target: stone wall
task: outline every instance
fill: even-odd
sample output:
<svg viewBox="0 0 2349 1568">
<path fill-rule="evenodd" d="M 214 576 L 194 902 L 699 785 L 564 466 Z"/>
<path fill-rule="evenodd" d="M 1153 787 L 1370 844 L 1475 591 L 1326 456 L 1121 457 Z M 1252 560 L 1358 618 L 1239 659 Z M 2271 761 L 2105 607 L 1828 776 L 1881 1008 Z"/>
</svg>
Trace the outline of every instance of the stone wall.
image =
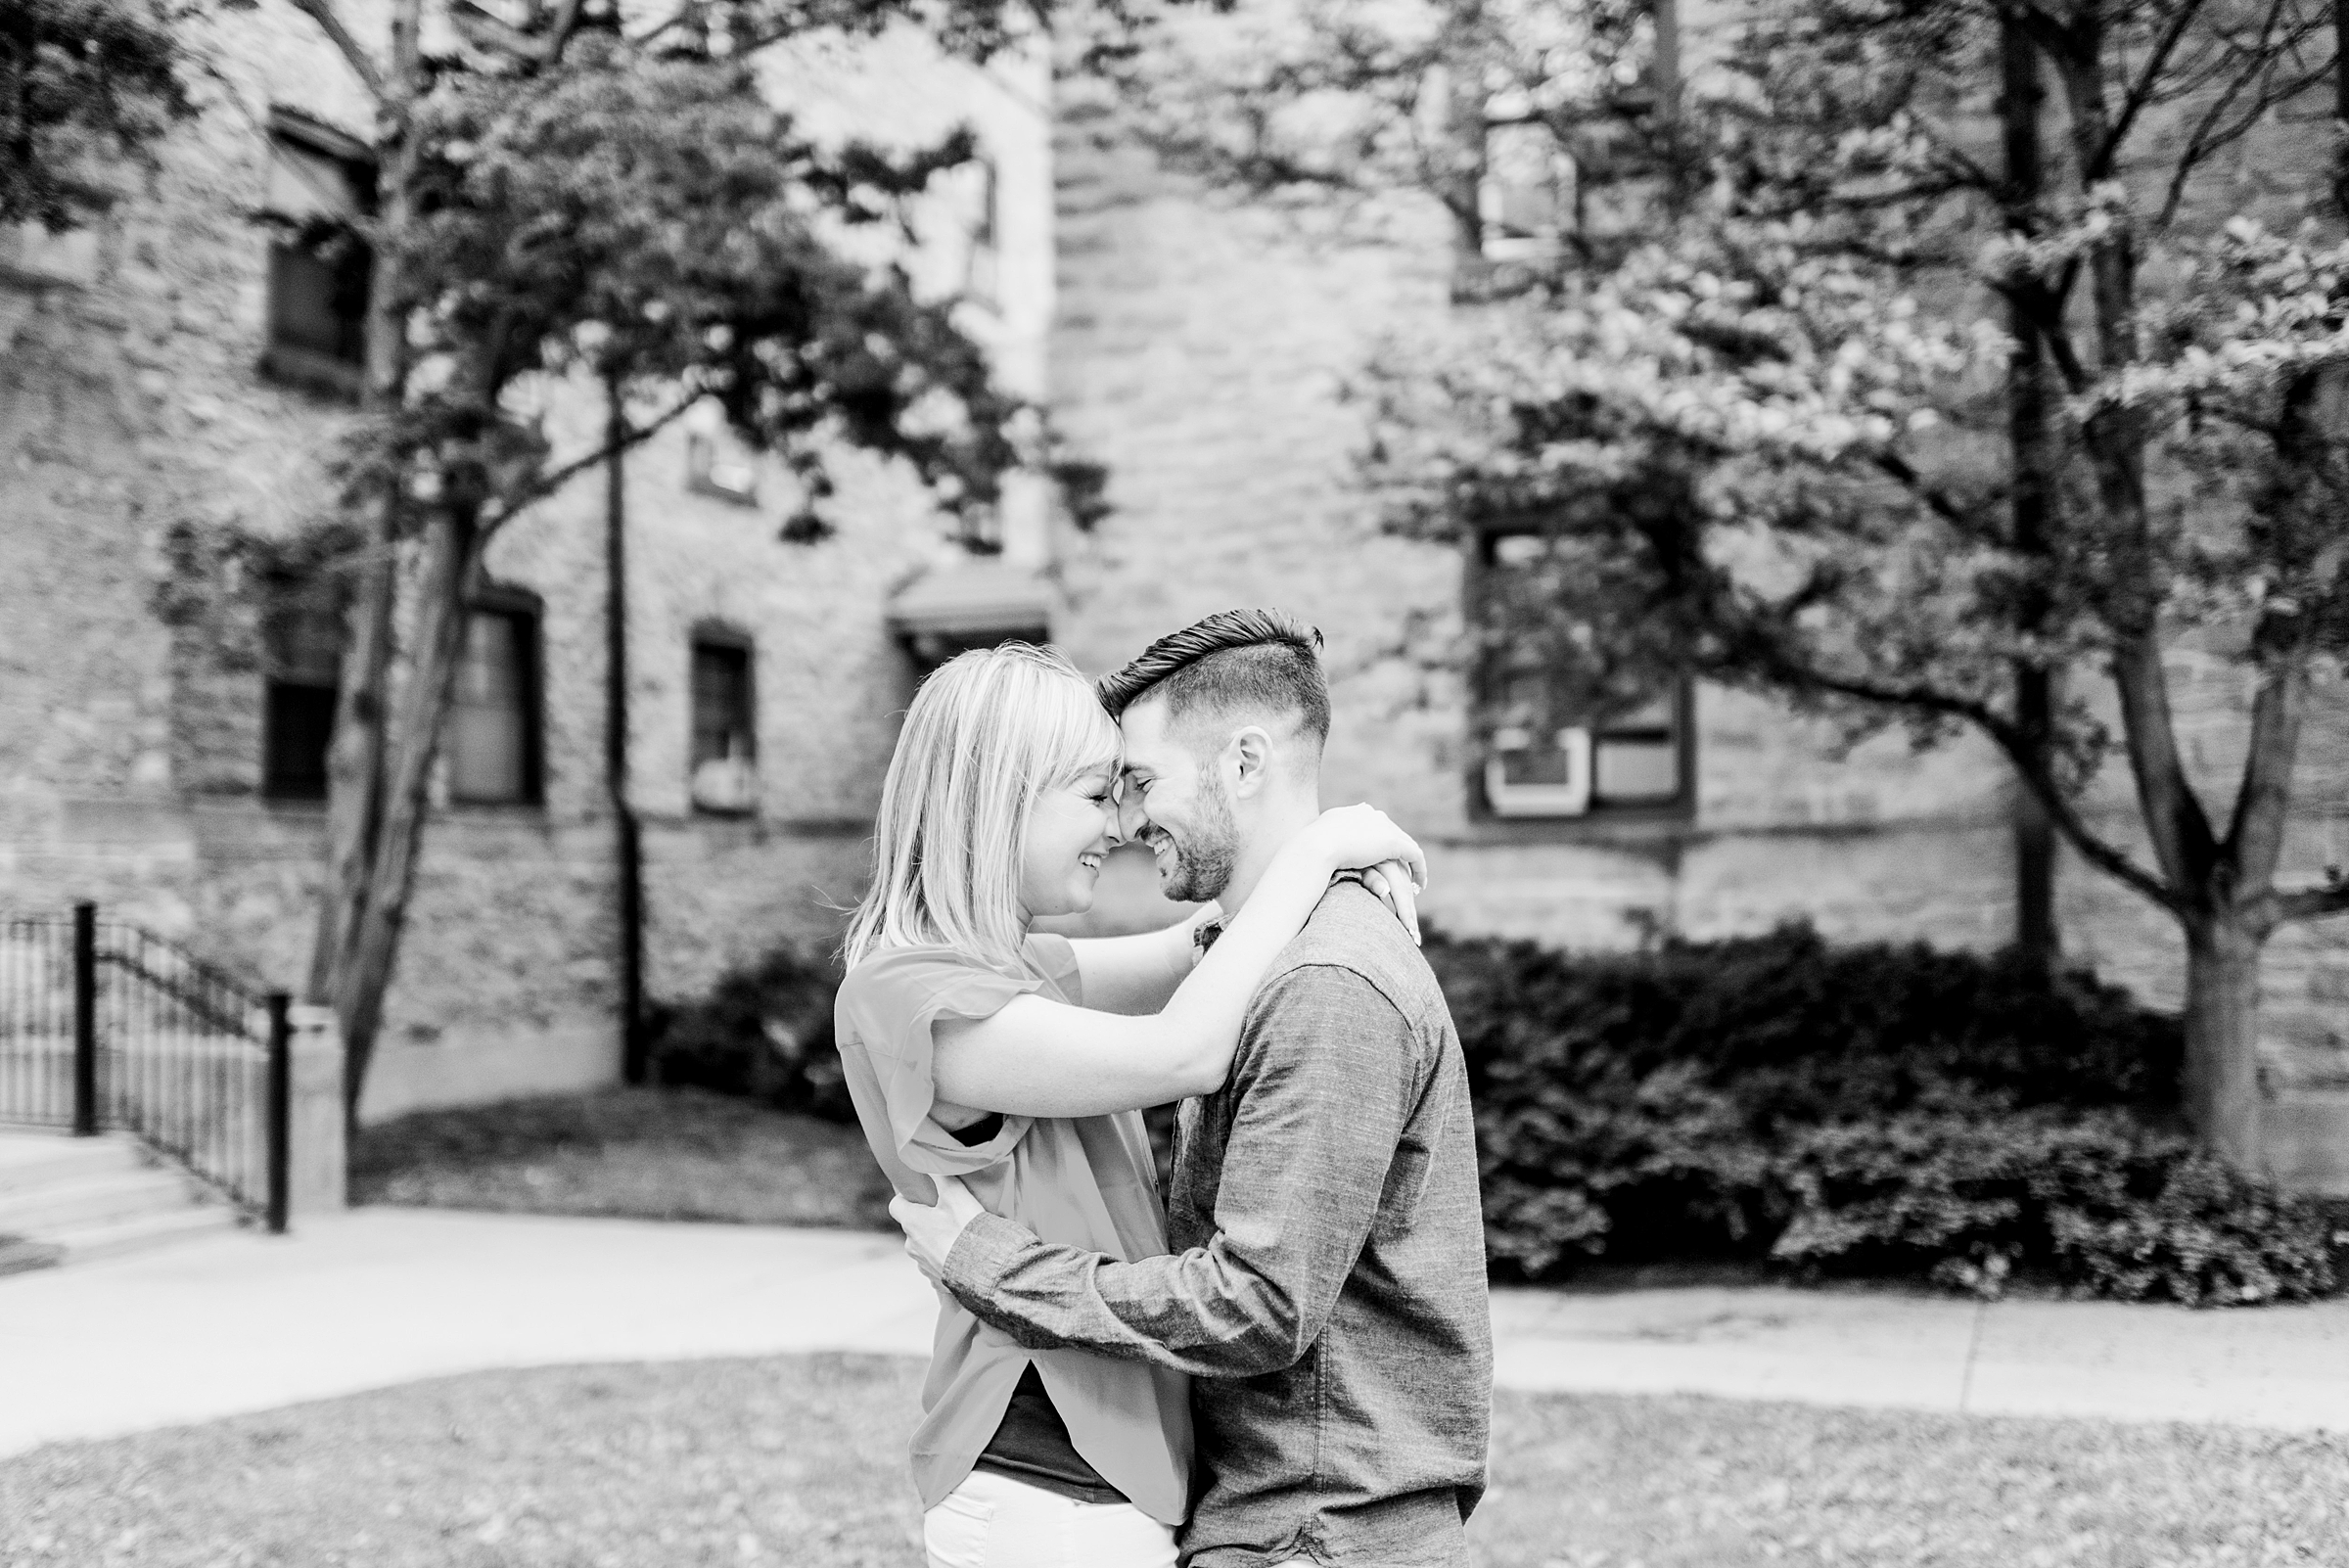
<svg viewBox="0 0 2349 1568">
<path fill-rule="evenodd" d="M 203 114 L 162 147 L 161 170 L 93 238 L 94 263 L 77 286 L 10 295 L 12 343 L 0 360 L 0 494 L 11 567 L 0 586 L 0 906 L 41 910 L 91 898 L 269 986 L 299 987 L 314 918 L 325 808 L 260 794 L 264 594 L 225 540 L 293 538 L 332 512 L 326 463 L 348 408 L 261 377 L 268 233 L 247 218 L 266 191 L 268 110 L 286 104 L 359 133 L 369 114 L 340 60 L 289 7 L 222 17 L 211 46 L 225 76 L 196 85 Z M 863 839 L 915 668 L 885 623 L 889 595 L 924 569 L 958 558 L 944 522 L 906 474 L 852 452 L 839 455 L 833 539 L 799 545 L 777 534 L 799 498 L 781 468 L 762 464 L 756 506 L 690 488 L 683 428 L 670 428 L 627 458 L 632 798 L 645 821 L 648 990 L 655 1000 L 681 1000 L 778 941 L 827 947 L 862 884 Z M 594 1084 L 617 1076 L 615 834 L 605 784 L 604 482 L 595 473 L 503 529 L 486 553 L 488 576 L 541 605 L 542 804 L 438 807 L 428 826 L 402 949 L 361 1116 Z M 1050 299 L 1050 194 L 1040 64 L 1012 60 L 978 73 L 891 39 L 882 74 L 930 115 L 864 124 L 853 61 L 825 61 L 821 81 L 777 71 L 804 106 L 829 82 L 847 106 L 839 126 L 887 140 L 925 135 L 967 109 L 998 168 L 998 305 L 971 316 L 1015 385 L 1037 384 Z M 756 810 L 721 818 L 689 801 L 689 634 L 709 621 L 751 638 L 758 713 Z M 595 438 L 601 404 L 581 389 L 551 388 L 545 410 L 559 451 Z"/>
</svg>

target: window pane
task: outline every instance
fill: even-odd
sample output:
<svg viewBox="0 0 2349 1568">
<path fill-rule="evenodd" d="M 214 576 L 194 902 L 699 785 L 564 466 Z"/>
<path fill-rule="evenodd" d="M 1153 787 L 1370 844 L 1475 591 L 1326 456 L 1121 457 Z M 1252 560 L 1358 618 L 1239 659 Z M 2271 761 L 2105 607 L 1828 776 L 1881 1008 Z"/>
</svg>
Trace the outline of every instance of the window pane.
<svg viewBox="0 0 2349 1568">
<path fill-rule="evenodd" d="M 263 791 L 272 797 L 321 800 L 328 792 L 328 759 L 337 695 L 337 688 L 272 680 L 264 688 Z"/>
<path fill-rule="evenodd" d="M 693 731 L 691 764 L 696 767 L 713 761 L 748 761 L 755 753 L 755 732 L 751 711 L 749 650 L 724 644 L 695 644 L 692 649 L 691 688 Z"/>
<path fill-rule="evenodd" d="M 269 274 L 269 329 L 272 343 L 356 364 L 364 359 L 364 319 L 370 265 L 365 252 L 355 247 L 338 261 L 301 249 L 280 244 L 271 248 Z"/>
<path fill-rule="evenodd" d="M 1677 726 L 1677 694 L 1666 692 L 1635 710 L 1618 714 L 1609 719 L 1605 726 L 1609 730 L 1642 730 L 1670 732 Z"/>
<path fill-rule="evenodd" d="M 1604 801 L 1650 801 L 1671 799 L 1679 794 L 1679 762 L 1677 746 L 1669 741 L 1628 741 L 1601 738 L 1594 749 L 1593 795 Z"/>
<path fill-rule="evenodd" d="M 1500 761 L 1503 781 L 1510 786 L 1563 786 L 1569 782 L 1571 774 L 1568 753 L 1554 744 L 1528 745 L 1497 749 L 1495 756 Z"/>
<path fill-rule="evenodd" d="M 457 800 L 484 803 L 524 801 L 528 792 L 528 747 L 527 617 L 481 611 L 470 618 L 466 646 L 459 667 L 448 739 L 451 796 Z"/>
</svg>

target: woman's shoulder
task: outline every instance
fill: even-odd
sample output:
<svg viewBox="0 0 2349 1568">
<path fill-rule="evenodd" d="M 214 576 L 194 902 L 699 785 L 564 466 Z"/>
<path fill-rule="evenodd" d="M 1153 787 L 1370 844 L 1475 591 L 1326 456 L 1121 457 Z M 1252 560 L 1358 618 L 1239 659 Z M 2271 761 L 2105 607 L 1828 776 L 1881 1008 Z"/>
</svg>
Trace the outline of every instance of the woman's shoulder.
<svg viewBox="0 0 2349 1568">
<path fill-rule="evenodd" d="M 1039 978 L 1032 973 L 1013 974 L 981 958 L 948 945 L 922 944 L 878 947 L 866 953 L 845 974 L 838 995 L 838 1008 L 847 1013 L 875 1008 L 893 1012 L 917 1012 L 947 996 L 959 1000 L 992 998 L 996 1006 L 1011 996 L 1036 988 Z"/>
</svg>

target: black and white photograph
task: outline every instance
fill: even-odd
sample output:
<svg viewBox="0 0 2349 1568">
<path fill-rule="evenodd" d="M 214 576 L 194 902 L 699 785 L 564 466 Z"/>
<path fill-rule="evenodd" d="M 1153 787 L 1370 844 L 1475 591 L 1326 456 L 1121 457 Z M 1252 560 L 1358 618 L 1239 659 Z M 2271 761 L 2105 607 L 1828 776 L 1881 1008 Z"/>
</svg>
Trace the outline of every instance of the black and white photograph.
<svg viewBox="0 0 2349 1568">
<path fill-rule="evenodd" d="M 0 0 L 0 1568 L 2349 1568 L 2349 0 Z"/>
</svg>

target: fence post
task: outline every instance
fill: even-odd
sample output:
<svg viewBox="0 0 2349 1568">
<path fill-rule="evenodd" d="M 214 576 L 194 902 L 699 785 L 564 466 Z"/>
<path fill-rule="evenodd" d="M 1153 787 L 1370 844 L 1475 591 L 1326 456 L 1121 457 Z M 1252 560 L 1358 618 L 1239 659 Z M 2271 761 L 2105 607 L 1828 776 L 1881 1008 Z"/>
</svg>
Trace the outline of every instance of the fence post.
<svg viewBox="0 0 2349 1568">
<path fill-rule="evenodd" d="M 267 1192 L 266 1197 L 267 1229 L 273 1235 L 287 1232 L 291 1193 L 290 1163 L 292 1082 L 292 1052 L 289 1017 L 290 995 L 284 992 L 271 992 L 266 998 L 269 1025 L 268 1043 L 266 1123 Z"/>
<path fill-rule="evenodd" d="M 73 906 L 73 1133 L 78 1136 L 93 1136 L 99 1130 L 96 996 L 96 904 L 84 900 Z"/>
</svg>

